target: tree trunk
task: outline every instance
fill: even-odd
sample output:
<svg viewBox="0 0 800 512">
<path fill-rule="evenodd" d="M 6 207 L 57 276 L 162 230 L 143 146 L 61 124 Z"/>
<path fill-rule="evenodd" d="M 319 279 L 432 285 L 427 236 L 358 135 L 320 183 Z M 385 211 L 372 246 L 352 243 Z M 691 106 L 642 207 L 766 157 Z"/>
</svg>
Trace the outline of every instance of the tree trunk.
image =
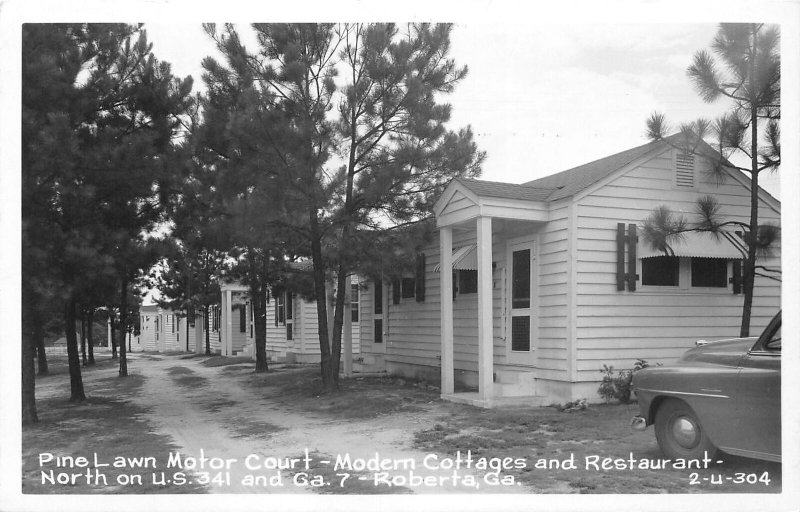
<svg viewBox="0 0 800 512">
<path fill-rule="evenodd" d="M 266 351 L 266 316 L 265 291 L 257 289 L 255 293 L 251 297 L 251 302 L 253 309 L 253 316 L 255 324 L 255 329 L 256 369 L 256 373 L 268 371 L 268 365 Z"/>
<path fill-rule="evenodd" d="M 744 298 L 740 333 L 740 337 L 749 337 L 754 288 L 756 253 L 756 243 L 758 235 L 758 150 L 758 92 L 753 85 L 757 80 L 755 63 L 757 56 L 757 26 L 752 24 L 752 55 L 750 61 L 750 96 L 751 140 L 751 179 L 750 202 L 750 232 L 747 236 L 748 240 L 748 251 L 747 258 L 743 266 L 743 290 Z"/>
<path fill-rule="evenodd" d="M 333 338 L 331 349 L 331 365 L 334 370 L 334 379 L 338 388 L 339 369 L 341 362 L 341 357 L 342 335 L 345 313 L 344 309 L 346 293 L 350 293 L 350 290 L 346 290 L 346 271 L 340 263 L 338 270 L 337 279 L 337 290 L 335 299 L 334 312 Z"/>
<path fill-rule="evenodd" d="M 90 308 L 87 312 L 88 334 L 87 332 L 88 352 L 88 365 L 95 365 L 94 352 L 93 354 L 94 339 L 93 335 L 94 315 L 94 309 Z"/>
<path fill-rule="evenodd" d="M 81 374 L 80 359 L 78 351 L 78 342 L 75 329 L 76 316 L 75 312 L 76 306 L 76 302 L 74 298 L 70 298 L 67 302 L 65 309 L 65 327 L 67 343 L 67 349 L 71 392 L 70 401 L 73 402 L 86 400 Z"/>
<path fill-rule="evenodd" d="M 320 349 L 320 364 L 321 376 L 324 387 L 329 390 L 335 389 L 337 385 L 337 380 L 333 373 L 338 373 L 338 368 L 334 371 L 331 359 L 331 349 L 328 334 L 327 299 L 325 283 L 326 279 L 317 214 L 316 208 L 311 207 L 309 213 L 311 236 L 311 248 L 318 323 L 318 333 Z"/>
<path fill-rule="evenodd" d="M 115 323 L 112 318 L 111 323 L 111 340 L 112 356 L 112 360 L 116 360 L 118 358 L 117 347 L 117 328 L 115 327 Z"/>
<path fill-rule="evenodd" d="M 81 357 L 83 367 L 88 366 L 87 348 L 86 331 L 86 311 L 82 309 L 80 311 L 81 339 Z"/>
<path fill-rule="evenodd" d="M 44 342 L 44 323 L 41 313 L 38 309 L 34 309 L 32 312 L 34 316 L 34 323 L 32 326 L 32 330 L 33 342 L 37 357 L 39 375 L 45 375 L 49 373 L 47 357 Z"/>
<path fill-rule="evenodd" d="M 38 417 L 35 399 L 35 389 L 34 342 L 36 325 L 41 323 L 35 314 L 36 308 L 32 294 L 23 286 L 22 303 L 22 331 L 21 342 L 21 419 L 23 425 L 38 422 Z"/>
<path fill-rule="evenodd" d="M 119 377 L 126 377 L 128 374 L 126 351 L 125 337 L 127 333 L 127 295 L 128 281 L 126 276 L 121 280 L 120 323 L 119 329 L 120 337 L 120 343 L 118 344 L 119 352 Z"/>
<path fill-rule="evenodd" d="M 210 337 L 209 314 L 209 306 L 205 303 L 203 311 L 204 321 L 205 343 L 205 355 L 211 355 L 210 342 Z"/>
</svg>

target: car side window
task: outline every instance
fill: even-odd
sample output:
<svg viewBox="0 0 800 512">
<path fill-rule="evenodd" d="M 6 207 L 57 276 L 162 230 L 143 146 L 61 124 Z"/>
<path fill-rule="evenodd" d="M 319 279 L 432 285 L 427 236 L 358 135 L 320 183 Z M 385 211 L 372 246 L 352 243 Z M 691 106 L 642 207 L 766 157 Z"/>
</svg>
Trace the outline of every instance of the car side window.
<svg viewBox="0 0 800 512">
<path fill-rule="evenodd" d="M 764 344 L 766 349 L 772 351 L 781 351 L 781 326 L 779 325 L 768 341 Z"/>
</svg>

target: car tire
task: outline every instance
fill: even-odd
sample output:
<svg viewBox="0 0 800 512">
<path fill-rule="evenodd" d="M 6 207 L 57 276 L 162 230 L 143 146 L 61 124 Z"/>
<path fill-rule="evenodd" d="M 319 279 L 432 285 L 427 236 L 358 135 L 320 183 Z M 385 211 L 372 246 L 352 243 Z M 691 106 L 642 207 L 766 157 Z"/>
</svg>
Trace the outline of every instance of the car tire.
<svg viewBox="0 0 800 512">
<path fill-rule="evenodd" d="M 699 459 L 705 456 L 712 457 L 716 454 L 717 450 L 712 443 L 693 410 L 685 402 L 675 399 L 668 399 L 660 404 L 655 417 L 655 428 L 656 438 L 659 446 L 666 456 L 673 459 Z"/>
</svg>

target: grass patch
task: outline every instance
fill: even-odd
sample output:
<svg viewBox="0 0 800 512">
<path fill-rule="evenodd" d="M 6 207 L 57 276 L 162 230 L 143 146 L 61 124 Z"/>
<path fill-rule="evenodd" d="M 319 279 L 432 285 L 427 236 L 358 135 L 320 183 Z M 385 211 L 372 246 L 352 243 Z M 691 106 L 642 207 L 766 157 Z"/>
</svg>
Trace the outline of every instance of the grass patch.
<svg viewBox="0 0 800 512">
<path fill-rule="evenodd" d="M 608 493 L 685 493 L 712 492 L 781 492 L 781 466 L 777 464 L 725 456 L 723 465 L 712 464 L 713 468 L 706 470 L 645 469 L 598 471 L 586 467 L 585 456 L 595 456 L 627 459 L 632 452 L 636 459 L 659 459 L 664 458 L 657 446 L 652 429 L 642 432 L 631 432 L 627 421 L 638 412 L 634 405 L 604 405 L 592 406 L 586 410 L 570 413 L 560 412 L 554 408 L 499 409 L 487 410 L 453 404 L 444 404 L 445 412 L 432 427 L 415 433 L 413 445 L 420 450 L 452 455 L 459 451 L 463 454 L 469 450 L 474 457 L 525 457 L 526 468 L 506 471 L 519 481 L 541 492 Z M 769 471 L 771 485 L 736 485 L 724 479 L 741 472 L 762 474 Z M 562 469 L 554 465 L 547 469 L 534 468 L 538 460 L 562 462 L 573 456 L 578 469 Z M 723 474 L 723 482 L 720 486 L 702 482 L 702 478 Z M 689 485 L 691 472 L 699 473 L 701 485 Z"/>
<path fill-rule="evenodd" d="M 248 357 L 229 357 L 217 355 L 209 357 L 200 364 L 209 367 L 214 367 L 236 365 L 247 363 L 251 364 L 255 369 L 255 361 Z"/>
<path fill-rule="evenodd" d="M 235 438 L 261 439 L 259 440 L 269 439 L 274 433 L 279 432 L 285 429 L 276 425 L 266 422 L 255 420 L 245 417 L 237 417 L 232 420 L 228 427 Z"/>
<path fill-rule="evenodd" d="M 38 400 L 39 420 L 38 424 L 22 426 L 22 492 L 28 494 L 101 494 L 202 493 L 208 490 L 198 484 L 174 485 L 153 483 L 152 473 L 161 473 L 167 453 L 177 449 L 167 436 L 155 434 L 150 424 L 144 418 L 147 411 L 119 397 L 140 394 L 143 381 L 142 376 L 132 375 L 125 378 L 113 377 L 98 379 L 92 386 L 89 400 L 79 404 L 73 404 L 61 399 Z M 95 454 L 99 463 L 114 463 L 115 457 L 136 458 L 151 456 L 158 458 L 158 468 L 116 468 L 112 466 L 97 468 L 107 478 L 90 484 L 82 476 L 69 484 L 52 484 L 42 479 L 43 472 L 85 474 L 87 468 L 57 468 L 53 461 L 40 467 L 39 456 L 43 453 L 50 453 L 56 456 L 86 457 L 89 461 L 89 469 L 93 468 Z M 122 475 L 141 475 L 142 485 L 119 485 L 116 478 Z M 168 479 L 170 470 L 166 470 Z"/>
<path fill-rule="evenodd" d="M 389 377 L 360 377 L 340 380 L 340 388 L 332 393 L 324 389 L 317 366 L 309 366 L 296 369 L 278 368 L 265 373 L 254 373 L 238 377 L 244 385 L 255 389 L 266 388 L 263 393 L 271 399 L 293 410 L 305 413 L 319 414 L 340 419 L 358 419 L 369 418 L 387 414 L 404 413 L 419 411 L 432 402 L 438 400 L 438 392 L 425 383 Z"/>
<path fill-rule="evenodd" d="M 220 412 L 221 410 L 231 408 L 237 406 L 239 402 L 222 397 L 220 397 L 205 401 L 200 405 L 209 412 L 214 413 Z"/>
<path fill-rule="evenodd" d="M 192 389 L 205 386 L 209 383 L 207 378 L 197 375 L 192 369 L 180 366 L 167 368 L 167 370 L 172 380 L 177 384 L 184 387 Z"/>
</svg>

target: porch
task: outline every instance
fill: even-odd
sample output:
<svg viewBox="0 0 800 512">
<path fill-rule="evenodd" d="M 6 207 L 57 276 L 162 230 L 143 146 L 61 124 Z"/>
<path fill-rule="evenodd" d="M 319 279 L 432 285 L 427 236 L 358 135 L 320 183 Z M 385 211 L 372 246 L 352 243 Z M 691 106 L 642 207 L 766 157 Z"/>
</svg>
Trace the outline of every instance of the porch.
<svg viewBox="0 0 800 512">
<path fill-rule="evenodd" d="M 536 325 L 536 232 L 549 221 L 548 206 L 542 199 L 552 191 L 516 185 L 455 179 L 447 188 L 434 209 L 440 237 L 440 259 L 439 270 L 441 305 L 441 397 L 446 400 L 486 408 L 508 405 L 544 405 L 546 398 L 536 393 L 536 362 L 533 342 Z M 477 392 L 455 392 L 453 301 L 453 277 L 456 270 L 477 270 L 477 317 L 478 323 Z M 475 233 L 475 244 L 454 248 L 453 233 L 460 232 Z M 500 339 L 495 334 L 494 313 L 497 297 L 492 291 L 500 287 Z M 492 252 L 499 254 L 496 262 Z"/>
</svg>

